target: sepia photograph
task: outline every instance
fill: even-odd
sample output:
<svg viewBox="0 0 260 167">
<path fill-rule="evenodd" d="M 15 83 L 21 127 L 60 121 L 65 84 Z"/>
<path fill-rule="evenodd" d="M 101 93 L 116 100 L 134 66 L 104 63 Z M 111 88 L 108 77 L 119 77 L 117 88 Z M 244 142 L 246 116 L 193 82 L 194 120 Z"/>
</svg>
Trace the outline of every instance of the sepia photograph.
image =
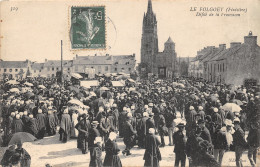
<svg viewBox="0 0 260 167">
<path fill-rule="evenodd" d="M 255 167 L 260 166 L 260 0 L 0 0 L 0 166 L 5 167 L 141 167 L 187 167 Z"/>
</svg>

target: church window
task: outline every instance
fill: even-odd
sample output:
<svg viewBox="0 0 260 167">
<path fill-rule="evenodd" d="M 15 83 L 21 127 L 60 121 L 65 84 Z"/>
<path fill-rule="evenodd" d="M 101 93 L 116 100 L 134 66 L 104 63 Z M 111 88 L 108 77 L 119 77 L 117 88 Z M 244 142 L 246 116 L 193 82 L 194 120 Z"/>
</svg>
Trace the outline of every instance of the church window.
<svg viewBox="0 0 260 167">
<path fill-rule="evenodd" d="M 12 69 L 9 69 L 9 72 L 12 72 Z"/>
<path fill-rule="evenodd" d="M 117 68 L 115 68 L 115 71 L 117 71 Z"/>
<path fill-rule="evenodd" d="M 52 71 L 54 71 L 54 67 L 52 67 Z"/>
<path fill-rule="evenodd" d="M 19 69 L 15 69 L 15 72 L 19 71 L 17 70 Z"/>
</svg>

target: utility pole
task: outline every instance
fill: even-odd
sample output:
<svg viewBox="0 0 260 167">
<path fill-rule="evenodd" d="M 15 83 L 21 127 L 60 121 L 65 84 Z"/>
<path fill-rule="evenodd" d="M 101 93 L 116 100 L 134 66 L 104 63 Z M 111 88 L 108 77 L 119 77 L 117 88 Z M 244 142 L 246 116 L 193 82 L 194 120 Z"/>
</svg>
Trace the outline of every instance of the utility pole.
<svg viewBox="0 0 260 167">
<path fill-rule="evenodd" d="M 63 50 L 62 45 L 63 47 L 63 42 L 61 39 L 61 86 L 64 86 L 63 79 Z"/>
</svg>

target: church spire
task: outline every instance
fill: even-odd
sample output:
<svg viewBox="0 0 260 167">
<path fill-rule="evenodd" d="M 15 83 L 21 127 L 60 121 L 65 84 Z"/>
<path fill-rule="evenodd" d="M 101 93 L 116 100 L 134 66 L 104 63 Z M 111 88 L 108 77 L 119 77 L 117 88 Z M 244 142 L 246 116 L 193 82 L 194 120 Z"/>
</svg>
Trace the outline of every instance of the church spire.
<svg viewBox="0 0 260 167">
<path fill-rule="evenodd" d="M 153 13 L 152 8 L 152 4 L 151 0 L 148 0 L 148 4 L 147 13 Z"/>
</svg>

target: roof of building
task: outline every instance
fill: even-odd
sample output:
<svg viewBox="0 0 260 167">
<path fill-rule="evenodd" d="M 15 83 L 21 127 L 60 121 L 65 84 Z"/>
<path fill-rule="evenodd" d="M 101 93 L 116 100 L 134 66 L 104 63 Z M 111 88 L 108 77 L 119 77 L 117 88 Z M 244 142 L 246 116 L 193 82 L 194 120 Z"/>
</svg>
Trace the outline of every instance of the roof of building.
<svg viewBox="0 0 260 167">
<path fill-rule="evenodd" d="M 174 43 L 171 38 L 170 36 L 167 41 L 164 43 Z"/>
<path fill-rule="evenodd" d="M 32 65 L 32 69 L 34 69 L 37 70 L 35 69 L 39 70 L 43 68 L 44 67 L 44 63 L 33 63 Z"/>
<path fill-rule="evenodd" d="M 113 61 L 123 59 L 128 59 L 135 60 L 135 55 L 112 55 L 113 57 Z"/>
<path fill-rule="evenodd" d="M 0 68 L 27 68 L 29 63 L 29 61 L 0 61 Z"/>
<path fill-rule="evenodd" d="M 226 49 L 222 54 L 219 55 L 221 56 L 219 56 L 214 59 L 212 59 L 212 61 L 216 60 L 219 61 L 217 60 L 222 60 L 226 58 L 231 55 L 232 55 L 243 47 L 247 47 L 248 46 L 244 44 L 240 44 L 242 45 L 235 46 L 231 48 Z"/>
<path fill-rule="evenodd" d="M 73 64 L 79 64 L 77 65 L 83 64 L 98 65 L 107 65 L 112 64 L 112 57 L 110 56 L 78 56 L 74 61 L 73 59 Z"/>
<path fill-rule="evenodd" d="M 49 66 L 53 67 L 57 67 L 61 66 L 61 61 L 59 60 L 49 60 L 44 63 L 45 68 L 46 66 L 49 67 Z M 73 62 L 72 60 L 63 60 L 63 66 L 66 67 L 71 67 Z"/>
</svg>

